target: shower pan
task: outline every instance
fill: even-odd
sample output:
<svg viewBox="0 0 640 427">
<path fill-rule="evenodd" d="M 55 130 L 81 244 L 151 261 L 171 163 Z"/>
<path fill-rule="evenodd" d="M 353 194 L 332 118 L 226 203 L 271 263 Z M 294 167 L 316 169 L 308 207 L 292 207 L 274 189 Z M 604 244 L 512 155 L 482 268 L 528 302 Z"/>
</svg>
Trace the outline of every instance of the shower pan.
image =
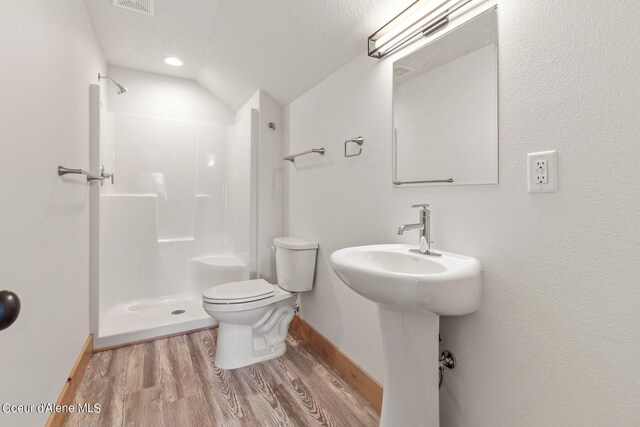
<svg viewBox="0 0 640 427">
<path fill-rule="evenodd" d="M 202 309 L 202 291 L 214 285 L 251 278 L 255 271 L 255 255 L 249 230 L 254 230 L 255 208 L 250 196 L 256 178 L 251 156 L 255 154 L 257 110 L 252 111 L 250 119 L 232 126 L 108 112 L 100 98 L 100 86 L 91 85 L 91 167 L 97 170 L 103 167 L 115 174 L 115 182 L 91 186 L 91 326 L 96 349 L 212 326 L 216 322 Z"/>
</svg>

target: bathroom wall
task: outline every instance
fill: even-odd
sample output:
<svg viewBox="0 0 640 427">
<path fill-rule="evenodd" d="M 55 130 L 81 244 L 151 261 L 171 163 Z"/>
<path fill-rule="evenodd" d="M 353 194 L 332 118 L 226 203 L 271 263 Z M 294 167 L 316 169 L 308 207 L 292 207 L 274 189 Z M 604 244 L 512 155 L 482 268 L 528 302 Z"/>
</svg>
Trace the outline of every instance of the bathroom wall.
<svg viewBox="0 0 640 427">
<path fill-rule="evenodd" d="M 276 284 L 275 257 L 272 249 L 273 239 L 282 235 L 283 231 L 283 151 L 283 128 L 282 107 L 265 92 L 259 90 L 236 112 L 236 123 L 234 140 L 229 152 L 229 204 L 230 216 L 229 239 L 233 248 L 238 242 L 249 242 L 252 272 L 252 277 L 262 278 Z M 254 127 L 252 135 L 248 134 L 248 122 Z M 246 199 L 246 188 L 250 188 L 250 200 Z M 275 131 L 268 127 L 269 122 L 275 123 Z M 253 166 L 246 164 L 250 156 Z M 246 228 L 247 221 L 252 225 Z M 240 243 L 240 247 L 244 247 L 245 243 Z M 254 176 L 249 171 L 256 171 Z"/>
<path fill-rule="evenodd" d="M 258 208 L 257 215 L 257 248 L 258 276 L 272 283 L 277 283 L 274 253 L 272 247 L 274 238 L 282 236 L 283 230 L 283 168 L 288 166 L 288 162 L 284 162 L 283 137 L 282 130 L 283 126 L 282 113 L 282 107 L 264 91 L 259 91 L 259 113 L 258 124 L 257 169 L 258 176 L 257 197 Z M 275 130 L 268 127 L 269 122 L 275 123 Z"/>
<path fill-rule="evenodd" d="M 180 120 L 195 121 L 228 125 L 233 125 L 235 116 L 233 111 L 194 80 L 163 75 L 116 66 L 109 64 L 108 75 L 129 89 L 126 95 L 118 96 L 114 94 L 110 96 L 109 111 L 116 113 Z"/>
<path fill-rule="evenodd" d="M 0 105 L 0 176 L 2 180 L 0 187 L 0 288 L 16 291 L 22 301 L 22 310 L 16 324 L 0 333 L 0 365 L 3 371 L 0 386 L 0 403 L 24 404 L 55 402 L 89 333 L 89 185 L 80 177 L 59 178 L 55 172 L 58 165 L 86 169 L 89 165 L 89 85 L 96 82 L 97 72 L 106 72 L 106 65 L 83 3 L 75 0 L 3 0 L 0 5 L 0 79 L 4 83 Z M 7 414 L 0 412 L 0 425 L 23 426 L 43 425 L 48 414 Z"/>
<path fill-rule="evenodd" d="M 412 203 L 431 203 L 433 212 L 432 226 L 436 248 L 478 257 L 484 267 L 483 303 L 480 312 L 459 318 L 443 318 L 440 327 L 447 348 L 454 352 L 459 362 L 455 370 L 447 371 L 441 397 L 442 426 L 485 426 L 636 425 L 640 415 L 637 397 L 640 393 L 640 310 L 640 188 L 638 184 L 640 83 L 636 80 L 640 38 L 635 19 L 640 13 L 640 3 L 629 1 L 618 2 L 615 7 L 598 0 L 558 2 L 547 0 L 499 1 L 499 89 L 500 181 L 499 185 L 447 187 L 393 188 L 391 182 L 391 58 L 380 61 L 361 55 L 285 108 L 286 152 L 324 146 L 328 156 L 313 167 L 287 170 L 286 229 L 289 234 L 319 241 L 320 246 L 314 291 L 302 296 L 303 316 L 378 380 L 382 381 L 383 364 L 376 306 L 349 290 L 332 272 L 328 257 L 334 250 L 348 246 L 378 243 L 416 243 L 417 235 L 395 236 L 397 225 L 417 220 L 417 212 L 409 207 Z M 527 193 L 526 153 L 557 148 L 559 155 L 559 192 L 548 194 Z M 343 140 L 358 135 L 365 136 L 362 157 L 343 158 Z"/>
<path fill-rule="evenodd" d="M 258 137 L 257 122 L 259 103 L 259 92 L 256 92 L 248 102 L 235 113 L 235 124 L 231 134 L 231 142 L 227 151 L 227 203 L 229 215 L 227 230 L 227 242 L 234 253 L 239 255 L 249 266 L 251 277 L 255 278 L 257 269 L 256 253 L 257 205 L 257 183 L 256 166 L 257 162 L 256 149 Z"/>
</svg>

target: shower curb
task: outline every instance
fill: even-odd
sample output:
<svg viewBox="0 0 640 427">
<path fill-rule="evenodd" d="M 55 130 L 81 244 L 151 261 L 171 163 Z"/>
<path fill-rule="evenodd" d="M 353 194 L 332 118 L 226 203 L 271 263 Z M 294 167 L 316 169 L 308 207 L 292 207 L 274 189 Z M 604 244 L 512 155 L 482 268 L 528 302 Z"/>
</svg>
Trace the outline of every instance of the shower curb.
<svg viewBox="0 0 640 427">
<path fill-rule="evenodd" d="M 218 324 L 210 326 L 207 326 L 199 328 L 182 331 L 164 335 L 160 335 L 138 340 L 97 348 L 93 350 L 93 353 L 97 353 L 135 345 L 151 342 L 162 339 L 170 338 L 178 336 L 190 334 L 210 329 L 218 328 Z"/>
</svg>

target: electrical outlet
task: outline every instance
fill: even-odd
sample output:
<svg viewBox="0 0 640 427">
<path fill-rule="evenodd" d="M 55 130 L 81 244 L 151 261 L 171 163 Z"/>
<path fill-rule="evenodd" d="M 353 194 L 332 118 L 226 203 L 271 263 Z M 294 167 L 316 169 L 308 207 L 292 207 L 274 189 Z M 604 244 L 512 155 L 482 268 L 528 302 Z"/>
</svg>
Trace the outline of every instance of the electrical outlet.
<svg viewBox="0 0 640 427">
<path fill-rule="evenodd" d="M 546 159 L 539 159 L 534 161 L 535 171 L 534 182 L 537 184 L 548 184 L 548 163 Z"/>
<path fill-rule="evenodd" d="M 528 192 L 557 192 L 557 153 L 554 149 L 553 151 L 548 151 L 528 154 L 527 158 L 528 164 Z"/>
</svg>

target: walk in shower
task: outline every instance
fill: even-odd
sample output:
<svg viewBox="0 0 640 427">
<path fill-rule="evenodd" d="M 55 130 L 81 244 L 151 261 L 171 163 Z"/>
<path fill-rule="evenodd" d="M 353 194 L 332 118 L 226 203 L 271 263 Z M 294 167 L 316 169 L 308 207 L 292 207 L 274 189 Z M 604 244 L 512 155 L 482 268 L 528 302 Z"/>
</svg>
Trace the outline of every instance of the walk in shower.
<svg viewBox="0 0 640 427">
<path fill-rule="evenodd" d="M 92 186 L 92 331 L 98 348 L 214 325 L 215 321 L 202 308 L 201 296 L 204 289 L 221 283 L 249 279 L 255 270 L 255 258 L 252 254 L 252 205 L 251 190 L 256 177 L 251 154 L 255 152 L 257 110 L 252 110 L 233 125 L 228 125 L 125 114 L 107 111 L 100 99 L 100 86 L 91 86 L 92 120 L 92 167 L 113 174 L 113 182 L 106 180 Z"/>
</svg>

